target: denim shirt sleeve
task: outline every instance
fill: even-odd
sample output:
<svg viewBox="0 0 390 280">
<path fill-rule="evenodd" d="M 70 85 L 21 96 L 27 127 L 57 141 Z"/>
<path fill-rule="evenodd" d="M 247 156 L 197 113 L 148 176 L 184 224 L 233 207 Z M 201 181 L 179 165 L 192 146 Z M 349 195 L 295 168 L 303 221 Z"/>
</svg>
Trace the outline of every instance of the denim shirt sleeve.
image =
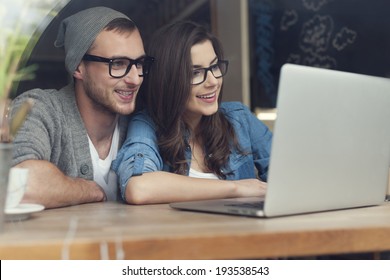
<svg viewBox="0 0 390 280">
<path fill-rule="evenodd" d="M 162 170 L 163 166 L 162 160 L 159 153 L 154 123 L 148 115 L 146 111 L 142 111 L 135 114 L 129 122 L 126 140 L 121 148 L 118 152 L 116 159 L 112 162 L 112 168 L 117 174 L 121 192 L 122 198 L 125 199 L 125 193 L 128 181 L 133 176 L 141 175 L 144 173 Z"/>
<path fill-rule="evenodd" d="M 257 175 L 262 181 L 267 181 L 272 139 L 272 134 L 266 125 L 262 122 L 244 105 L 238 102 L 225 102 L 222 106 L 224 112 L 234 128 L 240 145 L 243 151 L 251 155 L 246 157 L 251 160 L 253 165 L 256 169 L 258 174 Z M 245 178 L 241 175 L 248 172 L 239 169 L 240 172 L 235 179 L 240 179 Z M 233 152 L 232 156 L 237 156 L 234 151 Z"/>
<path fill-rule="evenodd" d="M 249 126 L 249 133 L 252 145 L 253 157 L 254 163 L 258 172 L 259 178 L 263 181 L 267 181 L 268 177 L 268 173 L 270 157 L 271 152 L 272 134 L 268 127 L 255 116 L 249 112 L 248 118 Z"/>
</svg>

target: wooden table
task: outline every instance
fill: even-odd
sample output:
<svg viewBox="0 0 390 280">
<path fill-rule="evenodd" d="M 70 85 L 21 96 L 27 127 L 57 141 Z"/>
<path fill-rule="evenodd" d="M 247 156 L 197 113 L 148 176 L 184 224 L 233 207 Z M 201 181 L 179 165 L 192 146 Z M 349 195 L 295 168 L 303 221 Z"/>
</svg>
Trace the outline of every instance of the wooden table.
<svg viewBox="0 0 390 280">
<path fill-rule="evenodd" d="M 29 220 L 14 222 L 7 222 L 4 231 L 0 235 L 0 259 L 241 259 L 282 258 L 292 256 L 302 257 L 315 255 L 381 251 L 390 250 L 390 202 L 379 206 L 268 219 L 251 218 L 223 215 L 181 211 L 172 209 L 167 205 L 134 206 L 117 203 L 94 203 L 44 211 L 33 214 Z"/>
</svg>

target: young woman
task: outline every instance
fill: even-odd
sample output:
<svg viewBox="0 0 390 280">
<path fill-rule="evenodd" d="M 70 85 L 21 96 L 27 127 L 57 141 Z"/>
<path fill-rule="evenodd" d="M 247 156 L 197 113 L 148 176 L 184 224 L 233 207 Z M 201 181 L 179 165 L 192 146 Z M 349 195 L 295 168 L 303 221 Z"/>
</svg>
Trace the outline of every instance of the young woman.
<svg viewBox="0 0 390 280">
<path fill-rule="evenodd" d="M 201 26 L 192 22 L 179 22 L 161 28 L 151 39 L 148 54 L 156 58 L 146 83 L 144 100 L 146 109 L 134 115 L 130 122 L 126 141 L 113 164 L 113 168 L 116 172 L 120 181 L 122 195 L 126 202 L 133 204 L 166 203 L 179 201 L 251 196 L 260 196 L 265 195 L 272 134 L 263 123 L 256 118 L 245 106 L 238 102 L 221 103 L 223 78 L 228 71 L 228 61 L 224 60 L 221 44 L 218 39 Z"/>
</svg>

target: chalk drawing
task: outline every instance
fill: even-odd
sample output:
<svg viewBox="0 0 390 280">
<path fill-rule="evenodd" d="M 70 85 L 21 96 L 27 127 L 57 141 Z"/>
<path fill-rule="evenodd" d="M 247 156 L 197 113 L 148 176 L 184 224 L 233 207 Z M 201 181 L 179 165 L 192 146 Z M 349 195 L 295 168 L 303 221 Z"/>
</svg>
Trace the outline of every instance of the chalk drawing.
<svg viewBox="0 0 390 280">
<path fill-rule="evenodd" d="M 357 32 L 346 27 L 343 27 L 335 36 L 332 43 L 333 47 L 339 51 L 341 51 L 347 47 L 349 45 L 354 43 L 356 39 L 357 35 Z"/>
<path fill-rule="evenodd" d="M 298 14 L 296 10 L 286 10 L 283 15 L 281 21 L 281 27 L 280 27 L 282 31 L 287 31 L 290 27 L 295 25 L 298 21 Z"/>
<path fill-rule="evenodd" d="M 265 0 L 251 0 L 250 12 L 252 13 L 254 20 L 254 31 L 255 39 L 254 50 L 256 58 L 256 78 L 264 90 L 261 94 L 268 96 L 266 100 L 276 100 L 277 90 L 277 77 L 275 77 L 274 69 L 279 66 L 274 63 L 279 60 L 283 63 L 291 63 L 331 69 L 338 69 L 338 63 L 337 59 L 339 52 L 344 51 L 356 43 L 358 39 L 358 32 L 337 19 L 338 14 L 329 14 L 329 3 L 336 4 L 338 1 L 330 0 L 283 0 L 279 1 Z M 280 59 L 278 51 L 274 46 L 280 46 L 274 42 L 285 37 L 289 40 L 282 52 L 285 58 L 282 62 Z M 275 21 L 279 22 L 279 26 L 275 26 Z"/>
<path fill-rule="evenodd" d="M 308 10 L 311 10 L 316 12 L 320 10 L 323 6 L 332 1 L 330 0 L 302 0 L 302 3 L 304 7 Z"/>
<path fill-rule="evenodd" d="M 331 37 L 333 30 L 334 23 L 332 17 L 328 16 L 315 15 L 312 19 L 303 24 L 303 25 L 300 37 L 300 47 L 304 52 L 313 54 L 313 55 L 325 52 L 328 48 Z"/>
</svg>

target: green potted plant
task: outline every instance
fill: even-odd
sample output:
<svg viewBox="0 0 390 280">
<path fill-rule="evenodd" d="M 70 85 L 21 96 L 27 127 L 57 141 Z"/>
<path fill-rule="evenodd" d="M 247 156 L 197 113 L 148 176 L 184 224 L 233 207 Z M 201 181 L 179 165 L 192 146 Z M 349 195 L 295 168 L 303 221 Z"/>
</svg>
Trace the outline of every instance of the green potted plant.
<svg viewBox="0 0 390 280">
<path fill-rule="evenodd" d="M 23 57 L 28 57 L 31 50 L 31 48 L 27 48 L 28 44 L 35 45 L 36 37 L 23 32 L 22 19 L 27 15 L 22 11 L 19 16 L 19 18 L 15 20 L 11 28 L 3 27 L 7 25 L 1 24 L 0 29 L 0 37 L 4 41 L 0 43 L 0 61 L 3 61 L 0 65 L 0 143 L 11 142 L 13 137 L 24 118 L 19 114 L 17 114 L 19 118 L 11 120 L 9 118 L 9 108 L 10 102 L 9 97 L 16 84 L 20 81 L 33 78 L 37 66 L 33 65 L 26 67 L 23 66 Z M 25 7 L 24 11 L 28 11 L 28 7 Z M 23 115 L 27 112 L 25 109 Z"/>
<path fill-rule="evenodd" d="M 32 78 L 37 66 L 23 67 L 23 57 L 28 57 L 31 50 L 27 46 L 33 46 L 36 37 L 23 28 L 23 24 L 29 10 L 28 2 L 19 10 L 18 17 L 13 17 L 11 21 L 8 15 L 11 14 L 11 8 L 13 4 L 20 4 L 18 1 L 14 2 L 8 1 L 0 3 L 0 62 L 0 156 L 0 231 L 2 226 L 4 217 L 3 212 L 7 191 L 9 171 L 11 167 L 13 139 L 28 113 L 32 105 L 29 101 L 22 105 L 11 119 L 9 115 L 9 109 L 11 102 L 9 98 L 11 95 L 16 83 L 23 80 Z"/>
<path fill-rule="evenodd" d="M 11 121 L 9 115 L 10 96 L 14 96 L 14 91 L 20 81 L 33 79 L 38 65 L 32 65 L 26 66 L 26 62 L 30 55 L 40 35 L 48 24 L 69 1 L 70 0 L 2 0 L 0 3 L 0 104 L 0 143 L 11 142 L 17 130 L 22 123 L 26 114 L 31 107 L 31 104 L 26 104 L 22 106 L 20 112 L 14 115 Z"/>
</svg>

